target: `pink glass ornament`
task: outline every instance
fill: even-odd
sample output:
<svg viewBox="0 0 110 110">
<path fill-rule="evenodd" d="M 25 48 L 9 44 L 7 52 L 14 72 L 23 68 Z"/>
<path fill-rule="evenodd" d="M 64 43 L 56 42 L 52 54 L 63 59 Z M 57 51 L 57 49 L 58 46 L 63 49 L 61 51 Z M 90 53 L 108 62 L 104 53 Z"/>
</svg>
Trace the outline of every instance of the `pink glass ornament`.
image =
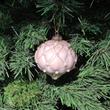
<svg viewBox="0 0 110 110">
<path fill-rule="evenodd" d="M 57 79 L 61 76 L 67 72 L 69 72 L 76 67 L 75 66 L 75 65 L 77 61 L 77 56 L 74 51 L 70 46 L 70 44 L 66 41 L 61 39 L 61 37 L 57 36 L 55 36 L 51 39 L 53 40 L 49 40 L 42 44 L 38 47 L 35 53 L 35 61 L 40 69 L 47 74 L 52 77 L 52 79 L 56 80 Z"/>
</svg>

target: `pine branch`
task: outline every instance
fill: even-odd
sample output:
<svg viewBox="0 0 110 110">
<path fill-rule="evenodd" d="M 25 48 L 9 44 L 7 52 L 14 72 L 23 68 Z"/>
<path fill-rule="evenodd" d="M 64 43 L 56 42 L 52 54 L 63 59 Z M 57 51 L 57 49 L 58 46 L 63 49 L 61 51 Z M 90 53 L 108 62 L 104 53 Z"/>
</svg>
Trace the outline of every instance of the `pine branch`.
<svg viewBox="0 0 110 110">
<path fill-rule="evenodd" d="M 73 37 L 70 41 L 71 45 L 72 48 L 76 50 L 75 51 L 80 55 L 83 55 L 90 56 L 93 50 L 92 51 L 93 47 L 93 44 L 88 40 L 80 37 L 82 37 L 82 36 L 77 34 L 77 35 Z"/>
<path fill-rule="evenodd" d="M 34 49 L 35 44 L 36 45 L 39 45 L 41 41 L 43 41 L 47 39 L 46 37 L 48 30 L 48 28 L 44 26 L 36 26 L 32 25 L 28 25 L 24 27 L 23 26 L 19 35 L 19 38 L 17 38 L 16 47 L 16 48 L 20 48 L 18 47 L 21 46 L 25 49 Z"/>
<path fill-rule="evenodd" d="M 80 25 L 79 26 L 84 36 L 88 33 L 96 35 L 99 33 L 101 33 L 101 31 L 98 25 L 97 24 L 93 24 L 89 23 L 86 19 L 78 18 L 78 19 L 80 23 Z"/>
<path fill-rule="evenodd" d="M 10 16 L 8 12 L 4 12 L 0 11 L 0 32 L 2 32 L 2 34 L 5 30 L 5 29 L 9 28 L 9 27 L 12 22 L 11 16 Z"/>
<path fill-rule="evenodd" d="M 100 81 L 97 79 L 89 78 L 85 79 L 87 78 L 84 79 L 80 79 L 70 84 L 65 85 L 62 87 L 57 88 L 56 90 L 56 94 L 57 94 L 61 101 L 61 103 L 73 108 L 73 109 L 84 110 L 82 109 L 86 110 L 90 109 L 91 110 L 95 109 L 96 110 L 106 110 L 106 107 L 102 105 L 100 101 L 98 100 L 102 97 L 108 97 L 106 96 L 110 89 L 110 84 L 105 82 L 100 80 Z M 55 92 L 54 93 L 55 95 Z"/>
<path fill-rule="evenodd" d="M 42 90 L 43 86 L 41 82 L 39 84 L 38 80 L 37 82 L 26 83 L 28 82 L 21 81 L 17 80 L 19 81 L 15 81 L 11 83 L 6 87 L 4 89 L 4 98 L 3 100 L 5 104 L 4 109 L 6 108 L 6 110 L 9 106 L 10 109 L 19 110 L 17 109 L 21 110 L 26 109 L 32 110 L 30 109 L 34 110 L 32 109 L 43 110 L 56 110 L 54 106 L 56 105 L 54 105 L 55 101 L 50 99 L 52 98 L 50 97 L 49 97 L 44 93 L 46 92 Z"/>
<path fill-rule="evenodd" d="M 10 60 L 10 67 L 12 72 L 13 70 L 15 78 L 22 77 L 24 77 L 24 75 L 27 75 L 30 81 L 32 80 L 34 76 L 33 75 L 30 69 L 33 65 L 33 61 L 31 56 L 29 55 L 29 51 L 28 50 L 24 50 L 23 48 L 18 49 L 20 50 L 15 50 L 17 51 L 11 54 L 13 54 Z"/>
<path fill-rule="evenodd" d="M 95 53 L 94 51 L 91 57 L 87 62 L 87 65 L 95 66 L 101 64 L 99 65 L 103 68 L 106 68 L 106 70 L 110 70 L 110 41 L 108 37 L 107 39 L 103 40 L 97 44 L 95 48 L 96 48 L 96 49 Z"/>
<path fill-rule="evenodd" d="M 89 77 L 97 77 L 103 80 L 106 79 L 104 80 L 109 79 L 110 71 L 109 73 L 109 69 L 108 72 L 104 67 L 103 69 L 100 65 L 94 66 L 86 65 L 88 66 L 85 66 L 81 68 L 80 67 L 80 72 L 78 76 L 82 78 Z"/>
<path fill-rule="evenodd" d="M 54 0 L 44 0 L 42 1 L 38 0 L 37 4 L 36 2 L 36 7 L 38 10 L 38 12 L 41 12 L 41 16 L 42 15 L 48 19 L 48 20 L 56 25 L 57 24 L 59 24 L 59 28 L 65 25 L 65 21 L 67 17 L 67 16 L 74 17 L 74 14 L 72 13 L 76 13 L 79 11 L 77 11 L 82 5 L 83 4 L 75 0 L 65 0 L 67 1 L 63 0 L 62 1 Z"/>
<path fill-rule="evenodd" d="M 5 2 L 5 5 L 9 7 L 18 8 L 22 8 L 20 7 L 27 8 L 30 6 L 30 5 L 32 1 L 33 0 L 9 0 Z"/>
<path fill-rule="evenodd" d="M 24 77 L 24 75 L 27 75 L 30 81 L 32 80 L 34 76 L 33 75 L 30 69 L 33 67 L 33 55 L 30 55 L 30 54 L 29 50 L 32 49 L 33 51 L 34 47 L 34 46 L 39 45 L 40 42 L 46 40 L 46 35 L 48 30 L 47 28 L 42 26 L 38 26 L 36 27 L 32 25 L 28 25 L 28 26 L 22 28 L 20 34 L 17 36 L 15 46 L 15 52 L 12 52 L 12 56 L 10 62 L 10 67 L 12 72 L 13 70 L 15 78 L 22 77 Z"/>
<path fill-rule="evenodd" d="M 4 38 L 3 34 L 1 37 L 0 35 L 0 80 L 2 80 L 6 77 L 5 76 L 9 77 L 9 75 L 7 69 L 9 69 L 9 66 L 7 61 L 7 57 L 9 53 L 9 51 L 8 44 Z"/>
<path fill-rule="evenodd" d="M 6 102 L 4 103 L 8 103 L 8 106 L 10 106 L 10 103 L 8 102 L 12 101 L 15 103 L 15 102 L 19 101 L 18 105 L 20 102 L 21 101 L 23 101 L 21 109 L 25 108 L 25 109 L 29 107 L 31 109 L 36 108 L 39 110 L 45 110 L 43 109 L 51 110 L 55 110 L 56 103 L 60 98 L 61 102 L 61 103 L 73 108 L 74 109 L 82 110 L 82 109 L 86 110 L 90 109 L 91 110 L 95 109 L 96 110 L 106 110 L 108 109 L 108 105 L 104 104 L 100 101 L 102 97 L 103 98 L 106 99 L 110 99 L 107 95 L 109 93 L 110 87 L 108 80 L 107 81 L 105 77 L 103 81 L 98 75 L 96 76 L 89 77 L 83 78 L 79 78 L 79 79 L 68 84 L 67 84 L 60 86 L 51 85 L 46 83 L 45 78 L 43 80 L 42 76 L 40 79 L 33 83 L 28 84 L 26 83 L 16 81 L 10 84 L 6 87 L 5 86 L 5 91 L 4 96 L 6 100 L 5 100 Z M 29 96 L 25 94 L 30 93 L 28 94 L 35 93 L 39 93 L 39 94 L 38 98 L 35 94 L 31 101 L 32 103 L 28 105 L 27 101 L 28 98 L 27 97 L 30 97 L 34 95 Z M 26 96 L 26 99 L 27 100 L 14 100 L 13 101 L 14 97 L 18 97 L 18 95 L 22 96 L 21 95 L 24 94 L 23 96 Z M 25 104 L 25 107 L 23 103 L 26 103 L 27 103 L 27 105 Z M 19 108 L 19 106 L 15 105 L 15 106 Z M 24 92 L 19 92 L 22 90 Z M 15 95 L 12 97 L 13 93 Z M 21 98 L 22 99 L 24 97 L 21 97 Z M 35 89 L 39 88 L 38 89 L 38 90 Z M 29 88 L 31 87 L 32 89 Z M 15 88 L 17 89 L 12 89 Z M 9 100 L 7 99 L 10 99 L 10 101 Z M 38 92 L 39 91 L 41 92 Z"/>
</svg>

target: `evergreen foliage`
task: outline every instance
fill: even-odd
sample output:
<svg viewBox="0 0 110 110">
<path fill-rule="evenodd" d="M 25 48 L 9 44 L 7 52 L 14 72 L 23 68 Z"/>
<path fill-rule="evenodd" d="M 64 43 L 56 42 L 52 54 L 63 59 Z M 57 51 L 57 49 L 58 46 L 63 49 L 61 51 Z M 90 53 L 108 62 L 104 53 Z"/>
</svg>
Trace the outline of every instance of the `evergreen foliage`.
<svg viewBox="0 0 110 110">
<path fill-rule="evenodd" d="M 28 50 L 33 50 L 36 45 L 39 45 L 40 42 L 46 40 L 46 38 L 47 28 L 42 26 L 43 27 L 38 26 L 40 27 L 36 27 L 32 25 L 27 25 L 29 26 L 26 26 L 22 28 L 20 33 L 17 37 L 16 40 L 17 38 L 15 45 L 16 49 L 15 47 L 15 52 L 12 52 L 13 55 L 12 56 L 10 62 L 10 67 L 12 71 L 14 71 L 15 78 L 25 76 L 23 75 L 27 74 L 30 81 L 32 80 L 34 76 L 33 75 L 31 71 L 31 69 L 33 66 L 33 55 L 29 53 L 31 52 Z"/>
<path fill-rule="evenodd" d="M 43 26 L 36 26 L 29 24 L 31 25 L 28 25 L 24 27 L 22 27 L 20 34 L 19 34 L 15 45 L 17 49 L 22 48 L 20 47 L 21 45 L 24 49 L 28 50 L 26 49 L 33 49 L 35 45 L 39 45 L 41 41 L 45 41 L 47 38 L 46 39 L 47 29 L 48 31 L 47 27 Z"/>
<path fill-rule="evenodd" d="M 16 110 L 14 109 L 21 110 L 25 109 L 27 110 L 31 109 L 33 110 L 35 109 L 42 110 L 46 109 L 51 110 L 55 110 L 54 106 L 55 100 L 53 101 L 46 93 L 44 89 L 45 88 L 44 85 L 41 84 L 41 82 L 33 82 L 29 83 L 27 82 L 21 81 L 17 80 L 19 81 L 15 81 L 11 83 L 6 87 L 4 89 L 4 96 L 3 100 L 5 103 L 6 109 L 10 108 L 11 109 Z"/>
<path fill-rule="evenodd" d="M 29 105 L 30 104 L 32 99 L 35 98 L 37 98 L 37 96 L 40 96 L 40 90 L 36 85 L 36 83 L 31 83 L 31 85 L 27 83 L 25 83 L 21 81 L 22 82 L 18 81 L 16 81 L 10 84 L 6 87 L 4 89 L 4 101 L 6 104 L 7 105 L 8 105 L 13 108 L 16 107 L 14 108 L 18 108 Z"/>
<path fill-rule="evenodd" d="M 72 38 L 70 42 L 71 42 L 71 47 L 75 49 L 75 50 L 78 54 L 83 55 L 85 54 L 86 56 L 90 56 L 93 48 L 93 44 L 88 40 L 84 38 L 78 37 L 82 35 L 76 35 L 76 37 Z"/>
<path fill-rule="evenodd" d="M 8 76 L 9 77 L 8 71 L 9 65 L 8 64 L 7 57 L 9 53 L 8 42 L 7 44 L 6 39 L 2 38 L 5 36 L 1 35 L 0 38 L 0 80 L 2 80 L 6 77 L 4 76 Z"/>
<path fill-rule="evenodd" d="M 110 1 L 108 0 L 70 0 L 10 0 L 6 1 L 0 1 L 0 83 L 0 110 L 62 110 L 58 105 L 59 103 L 66 106 L 66 110 L 67 110 L 69 106 L 72 110 L 110 110 L 110 32 L 109 28 L 110 24 L 110 7 L 109 9 Z M 78 61 L 76 65 L 76 69 L 67 74 L 66 74 L 56 81 L 51 80 L 49 76 L 44 74 L 39 70 L 35 64 L 34 59 L 34 54 L 37 47 L 55 34 L 55 32 L 61 33 L 64 39 L 68 40 L 78 56 Z M 28 12 L 32 13 L 31 17 Z M 26 19 L 28 16 L 30 20 Z M 16 19 L 20 18 L 20 20 Z"/>
<path fill-rule="evenodd" d="M 98 25 L 99 24 L 93 24 L 89 23 L 86 19 L 82 19 L 78 18 L 78 19 L 80 23 L 79 27 L 80 27 L 83 34 L 84 36 L 87 32 L 88 33 L 96 35 L 96 34 L 101 33 L 100 29 Z"/>
<path fill-rule="evenodd" d="M 12 20 L 10 14 L 6 12 L 4 12 L 0 10 L 0 32 L 2 32 L 9 27 L 9 26 L 12 22 Z"/>
<path fill-rule="evenodd" d="M 22 50 L 16 50 L 16 52 L 14 52 L 10 60 L 10 67 L 11 71 L 15 72 L 14 73 L 14 77 L 16 78 L 18 77 L 22 77 L 26 74 L 27 74 L 30 81 L 32 80 L 33 76 L 32 72 L 30 71 L 30 67 L 31 68 L 33 64 L 32 63 L 32 58 L 29 54 L 29 51 L 25 50 L 22 48 L 20 49 Z"/>
</svg>

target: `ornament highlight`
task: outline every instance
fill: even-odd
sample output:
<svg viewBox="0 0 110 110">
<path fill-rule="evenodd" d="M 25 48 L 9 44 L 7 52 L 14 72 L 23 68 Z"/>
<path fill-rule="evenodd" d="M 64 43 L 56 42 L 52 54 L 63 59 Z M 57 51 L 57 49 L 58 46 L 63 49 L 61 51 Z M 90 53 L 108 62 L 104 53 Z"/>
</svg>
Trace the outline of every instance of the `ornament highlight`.
<svg viewBox="0 0 110 110">
<path fill-rule="evenodd" d="M 75 66 L 75 65 L 77 61 L 77 56 L 74 51 L 70 46 L 70 44 L 66 41 L 61 39 L 63 38 L 58 34 L 56 35 L 51 39 L 53 40 L 49 40 L 40 45 L 37 49 L 35 53 L 35 62 L 36 62 L 38 67 L 45 73 L 52 77 L 52 79 L 56 80 L 57 79 L 67 72 L 69 72 L 76 67 Z"/>
</svg>

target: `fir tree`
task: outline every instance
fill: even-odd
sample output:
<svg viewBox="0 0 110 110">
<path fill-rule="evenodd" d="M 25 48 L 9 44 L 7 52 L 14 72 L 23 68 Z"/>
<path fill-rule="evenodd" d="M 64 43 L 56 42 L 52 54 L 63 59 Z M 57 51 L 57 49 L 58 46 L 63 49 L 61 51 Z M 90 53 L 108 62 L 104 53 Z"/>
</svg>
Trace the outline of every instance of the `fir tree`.
<svg viewBox="0 0 110 110">
<path fill-rule="evenodd" d="M 110 23 L 110 0 L 10 0 L 6 1 L 0 1 L 0 80 L 1 84 L 0 89 L 0 110 L 110 110 L 110 29 L 109 31 Z M 78 60 L 76 66 L 76 68 L 69 73 L 64 75 L 56 81 L 53 80 L 47 75 L 40 70 L 35 63 L 34 59 L 34 55 L 37 47 L 42 43 L 46 41 L 52 37 L 56 33 L 54 32 L 59 32 L 63 37 L 63 39 L 67 40 L 78 55 Z"/>
</svg>

